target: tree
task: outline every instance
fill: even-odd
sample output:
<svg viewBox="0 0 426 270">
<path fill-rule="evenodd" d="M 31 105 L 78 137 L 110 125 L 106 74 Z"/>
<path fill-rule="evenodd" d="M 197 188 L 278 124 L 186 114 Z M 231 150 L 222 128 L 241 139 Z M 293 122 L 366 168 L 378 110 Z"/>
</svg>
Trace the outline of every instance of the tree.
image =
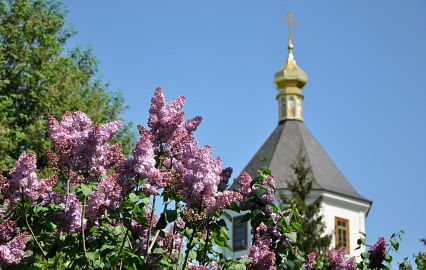
<svg viewBox="0 0 426 270">
<path fill-rule="evenodd" d="M 305 252 L 311 252 L 315 251 L 320 257 L 326 255 L 330 247 L 332 236 L 331 234 L 324 234 L 325 230 L 325 225 L 323 219 L 323 215 L 319 212 L 321 211 L 322 195 L 315 198 L 311 194 L 315 180 L 312 174 L 312 168 L 307 165 L 307 159 L 303 151 L 303 148 L 300 146 L 296 157 L 291 166 L 295 176 L 295 178 L 288 181 L 288 188 L 291 194 L 292 195 L 288 195 L 283 192 L 280 195 L 281 199 L 284 204 L 290 204 L 293 200 L 301 216 L 299 222 L 303 228 L 303 232 L 301 236 L 300 242 L 303 247 Z M 310 202 L 313 198 L 314 202 Z"/>
<path fill-rule="evenodd" d="M 75 33 L 66 23 L 66 11 L 63 5 L 57 1 L 41 0 L 0 0 L 0 121 L 1 125 L 0 134 L 0 172 L 6 172 L 14 163 L 22 151 L 34 150 L 38 157 L 38 167 L 42 169 L 47 165 L 46 150 L 51 147 L 46 131 L 48 115 L 59 117 L 66 111 L 82 110 L 95 122 L 107 122 L 115 119 L 119 119 L 126 106 L 120 93 L 109 89 L 109 85 L 102 80 L 99 74 L 97 60 L 94 56 L 91 49 L 76 48 L 66 51 L 65 47 L 68 41 Z M 126 154 L 129 150 L 133 140 L 133 135 L 130 131 L 129 122 L 115 140 L 122 143 Z"/>
</svg>

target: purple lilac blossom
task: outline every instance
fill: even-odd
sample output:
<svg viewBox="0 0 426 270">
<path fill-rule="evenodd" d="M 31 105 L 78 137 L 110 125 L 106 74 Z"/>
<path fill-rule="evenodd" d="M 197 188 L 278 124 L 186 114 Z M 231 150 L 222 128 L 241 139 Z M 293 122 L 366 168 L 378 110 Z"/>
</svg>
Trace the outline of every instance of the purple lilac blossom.
<svg viewBox="0 0 426 270">
<path fill-rule="evenodd" d="M 328 259 L 329 265 L 331 270 L 355 270 L 356 268 L 356 261 L 354 257 L 348 258 L 344 250 L 344 249 L 337 251 L 334 249 L 329 252 Z"/>
<path fill-rule="evenodd" d="M 250 269 L 257 270 L 276 270 L 275 261 L 275 253 L 269 249 L 273 241 L 269 237 L 265 236 L 261 236 L 255 240 L 254 244 L 250 247 L 249 252 L 249 258 L 252 260 Z"/>
<path fill-rule="evenodd" d="M 217 187 L 220 182 L 220 175 L 222 171 L 221 167 L 222 163 L 220 157 L 212 158 L 212 148 L 206 145 L 203 149 L 195 145 L 189 145 L 186 149 L 183 155 L 183 160 L 182 162 L 184 167 L 183 180 L 186 187 L 183 191 L 184 200 L 190 207 L 203 208 L 210 208 L 215 206 L 217 192 Z"/>
<path fill-rule="evenodd" d="M 141 176 L 145 180 L 143 189 L 149 194 L 156 194 L 158 188 L 164 188 L 166 183 L 163 180 L 166 178 L 161 174 L 160 170 L 155 167 L 156 163 L 154 150 L 154 146 L 150 138 L 150 134 L 146 131 L 144 131 L 137 143 L 135 147 L 132 151 L 132 157 L 127 160 L 127 166 L 132 174 L 137 174 Z"/>
<path fill-rule="evenodd" d="M 28 235 L 26 233 L 23 233 L 19 234 L 11 240 L 4 244 L 0 244 L 0 265 L 5 264 L 18 264 L 24 256 L 24 251 L 27 243 L 29 239 Z"/>
<path fill-rule="evenodd" d="M 306 260 L 303 265 L 303 266 L 305 270 L 314 270 L 313 264 L 314 264 L 316 257 L 316 253 L 314 252 L 312 252 L 308 254 L 307 262 Z"/>
<path fill-rule="evenodd" d="M 36 171 L 36 157 L 34 152 L 27 153 L 23 152 L 15 163 L 15 165 L 9 173 L 9 179 L 3 176 L 0 177 L 0 187 L 1 193 L 5 195 L 5 200 L 3 204 L 4 208 L 0 212 L 3 213 L 16 204 L 21 198 L 22 194 L 26 196 L 34 206 L 38 203 L 37 199 L 42 198 L 41 204 L 47 204 L 53 187 L 56 183 L 56 177 L 54 176 L 38 181 Z"/>
<path fill-rule="evenodd" d="M 87 115 L 79 110 L 75 112 L 66 112 L 59 123 L 55 118 L 50 116 L 48 123 L 49 134 L 54 146 L 60 152 L 59 162 L 68 166 L 74 171 L 84 171 L 89 172 L 89 176 L 86 176 L 86 181 L 99 181 L 109 168 L 115 165 L 115 160 L 111 160 L 117 152 L 117 148 L 106 144 L 118 131 L 121 126 L 121 121 L 116 121 L 101 125 L 97 124 L 93 125 L 91 121 Z"/>
<path fill-rule="evenodd" d="M 245 197 L 249 196 L 252 190 L 251 189 L 251 185 L 252 178 L 247 172 L 243 171 L 240 175 L 239 177 L 240 193 Z"/>
<path fill-rule="evenodd" d="M 372 246 L 370 247 L 369 251 L 368 251 L 370 255 L 369 257 L 370 263 L 370 267 L 374 269 L 375 268 L 379 268 L 382 264 L 385 258 L 386 254 L 386 242 L 384 238 L 380 237 L 376 243 Z"/>
<path fill-rule="evenodd" d="M 4 194 L 10 197 L 19 197 L 21 192 L 27 196 L 31 201 L 36 201 L 38 197 L 38 193 L 36 192 L 38 184 L 37 178 L 37 174 L 35 173 L 36 165 L 36 157 L 34 152 L 27 153 L 23 152 L 18 159 L 15 164 L 15 165 L 9 173 L 10 177 L 8 183 L 8 187 L 5 191 Z"/>
<path fill-rule="evenodd" d="M 54 214 L 54 218 L 59 224 L 59 231 L 69 232 L 73 233 L 78 231 L 81 227 L 82 207 L 79 201 L 75 192 L 70 192 L 68 196 L 68 209 L 66 209 L 66 195 L 57 193 L 52 194 L 52 200 L 63 209 Z"/>
<path fill-rule="evenodd" d="M 118 181 L 119 174 L 114 173 L 105 178 L 100 182 L 98 186 L 98 190 L 93 192 L 88 196 L 87 206 L 87 217 L 96 223 L 98 219 L 103 217 L 107 210 L 115 210 L 121 205 L 122 199 L 121 193 L 122 189 Z"/>
<path fill-rule="evenodd" d="M 18 229 L 15 222 L 14 221 L 10 219 L 6 219 L 3 223 L 0 224 L 0 243 L 2 243 L 10 241 L 13 237 L 13 235 L 17 234 L 19 230 Z"/>
<path fill-rule="evenodd" d="M 202 121 L 202 118 L 198 116 L 186 121 L 184 119 L 184 114 L 182 110 L 185 101 L 185 97 L 179 97 L 171 102 L 166 102 L 162 89 L 158 87 L 155 91 L 153 98 L 152 96 L 148 125 L 151 129 L 152 139 L 153 143 L 162 151 L 170 152 L 170 156 L 180 157 L 188 144 L 194 143 L 195 140 L 192 135 Z M 180 164 L 174 164 L 178 166 Z"/>
</svg>

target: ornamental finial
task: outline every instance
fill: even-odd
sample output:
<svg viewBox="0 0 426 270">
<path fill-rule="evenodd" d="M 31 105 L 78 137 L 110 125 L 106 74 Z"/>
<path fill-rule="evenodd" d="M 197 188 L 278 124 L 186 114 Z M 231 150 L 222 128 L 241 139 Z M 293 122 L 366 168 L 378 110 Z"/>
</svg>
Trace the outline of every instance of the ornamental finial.
<svg viewBox="0 0 426 270">
<path fill-rule="evenodd" d="M 295 21 L 293 14 L 294 13 L 288 12 L 286 17 L 283 18 L 288 22 L 289 32 L 288 45 L 289 49 L 292 49 L 293 47 L 293 30 L 292 32 L 293 25 L 297 24 L 296 23 L 296 19 Z"/>
</svg>

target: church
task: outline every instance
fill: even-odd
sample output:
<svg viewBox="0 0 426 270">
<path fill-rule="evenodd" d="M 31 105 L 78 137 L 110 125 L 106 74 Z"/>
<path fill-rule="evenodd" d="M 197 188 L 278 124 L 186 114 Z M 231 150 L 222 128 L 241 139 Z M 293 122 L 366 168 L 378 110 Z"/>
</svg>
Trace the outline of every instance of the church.
<svg viewBox="0 0 426 270">
<path fill-rule="evenodd" d="M 322 195 L 323 199 L 321 209 L 326 228 L 326 233 L 333 235 L 332 243 L 330 248 L 344 248 L 349 255 L 359 255 L 363 250 L 357 250 L 357 241 L 365 231 L 365 220 L 371 207 L 372 202 L 358 193 L 337 167 L 306 126 L 303 117 L 303 95 L 302 91 L 308 80 L 306 73 L 297 65 L 293 52 L 293 37 L 291 29 L 292 19 L 291 13 L 289 13 L 288 20 L 290 24 L 289 30 L 288 51 L 287 61 L 276 73 L 274 79 L 274 85 L 278 92 L 277 98 L 278 104 L 278 125 L 245 167 L 244 171 L 255 177 L 258 169 L 264 166 L 269 167 L 276 178 L 276 185 L 277 193 L 288 190 L 288 181 L 295 178 L 291 165 L 294 161 L 298 152 L 301 151 L 306 158 L 308 164 L 312 169 L 311 173 L 315 180 L 312 193 L 312 200 Z M 248 254 L 248 249 L 251 244 L 251 230 L 249 222 L 240 223 L 243 213 L 231 213 L 232 221 L 227 221 L 229 240 L 232 251 L 226 250 L 224 256 L 237 258 Z M 266 161 L 261 161 L 259 157 L 266 158 Z"/>
</svg>

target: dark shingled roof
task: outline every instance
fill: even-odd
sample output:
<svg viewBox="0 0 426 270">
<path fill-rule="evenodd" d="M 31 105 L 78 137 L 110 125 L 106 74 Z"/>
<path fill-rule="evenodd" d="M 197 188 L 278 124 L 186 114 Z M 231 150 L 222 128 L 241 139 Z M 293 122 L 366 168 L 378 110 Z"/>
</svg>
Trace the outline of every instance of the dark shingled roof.
<svg viewBox="0 0 426 270">
<path fill-rule="evenodd" d="M 312 166 L 312 172 L 316 182 L 313 189 L 319 190 L 323 190 L 354 198 L 366 202 L 371 203 L 371 201 L 360 195 L 347 180 L 310 132 L 305 126 L 303 122 L 297 121 L 284 121 L 275 129 L 244 169 L 248 173 L 253 176 L 257 175 L 257 170 L 263 166 L 268 166 L 276 178 L 276 188 L 287 188 L 287 182 L 294 178 L 294 173 L 290 166 L 293 162 L 300 147 L 307 158 L 308 165 Z M 267 161 L 261 161 L 258 157 L 266 157 Z"/>
</svg>

